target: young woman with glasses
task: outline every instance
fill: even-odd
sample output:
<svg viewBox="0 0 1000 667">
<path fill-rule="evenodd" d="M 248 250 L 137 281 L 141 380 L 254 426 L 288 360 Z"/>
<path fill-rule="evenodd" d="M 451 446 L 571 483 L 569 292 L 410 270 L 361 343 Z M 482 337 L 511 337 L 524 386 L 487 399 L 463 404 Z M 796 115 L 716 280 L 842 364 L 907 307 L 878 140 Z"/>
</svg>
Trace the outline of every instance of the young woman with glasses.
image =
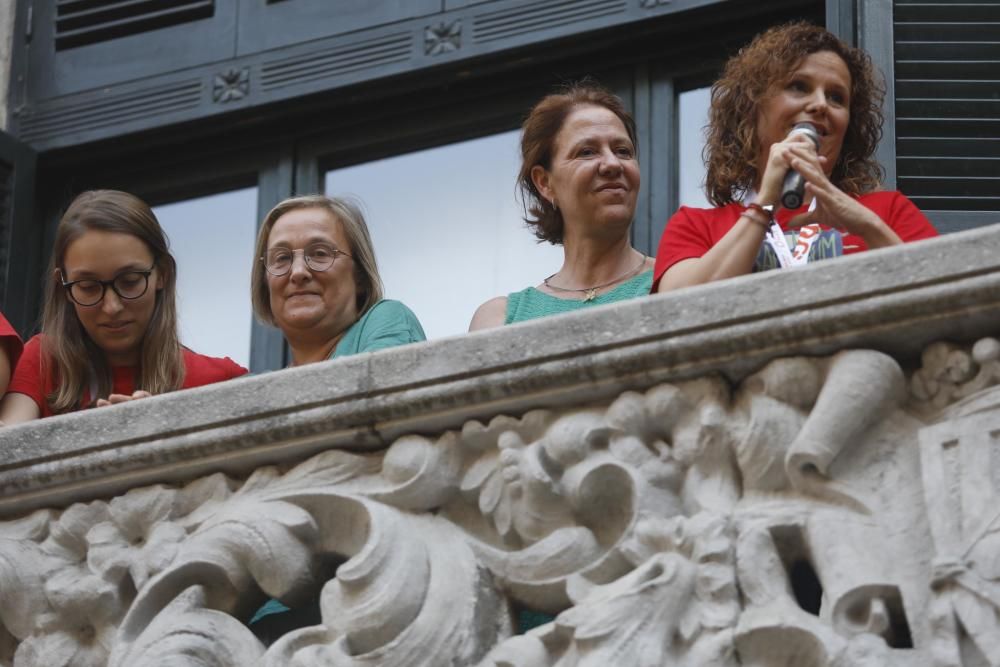
<svg viewBox="0 0 1000 667">
<path fill-rule="evenodd" d="M 281 329 L 289 345 L 293 366 L 426 340 L 425 334 L 415 315 L 401 302 L 383 299 L 383 290 L 368 229 L 361 211 L 349 201 L 318 195 L 288 198 L 273 208 L 265 218 L 258 235 L 252 279 L 252 304 L 258 319 Z"/>
<path fill-rule="evenodd" d="M 156 394 L 213 383 L 245 374 L 246 370 L 228 358 L 205 357 L 183 347 L 178 340 L 176 306 L 176 264 L 169 252 L 166 237 L 150 208 L 138 198 L 124 192 L 106 190 L 81 193 L 72 203 L 58 225 L 48 277 L 41 334 L 28 341 L 0 407 L 0 421 L 10 424 L 91 407 L 107 405 Z"/>
</svg>

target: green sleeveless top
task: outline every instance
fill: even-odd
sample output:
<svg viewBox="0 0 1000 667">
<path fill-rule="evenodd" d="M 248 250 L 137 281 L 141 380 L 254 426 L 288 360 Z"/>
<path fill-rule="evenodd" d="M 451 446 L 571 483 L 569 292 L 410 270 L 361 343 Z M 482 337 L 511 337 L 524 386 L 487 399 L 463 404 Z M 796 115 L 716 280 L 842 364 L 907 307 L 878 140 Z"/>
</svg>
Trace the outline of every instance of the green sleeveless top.
<svg viewBox="0 0 1000 667">
<path fill-rule="evenodd" d="M 590 301 L 579 299 L 564 299 L 547 294 L 531 287 L 508 295 L 505 324 L 509 324 L 626 300 L 649 294 L 652 286 L 653 271 L 649 270 L 640 274 Z"/>
</svg>

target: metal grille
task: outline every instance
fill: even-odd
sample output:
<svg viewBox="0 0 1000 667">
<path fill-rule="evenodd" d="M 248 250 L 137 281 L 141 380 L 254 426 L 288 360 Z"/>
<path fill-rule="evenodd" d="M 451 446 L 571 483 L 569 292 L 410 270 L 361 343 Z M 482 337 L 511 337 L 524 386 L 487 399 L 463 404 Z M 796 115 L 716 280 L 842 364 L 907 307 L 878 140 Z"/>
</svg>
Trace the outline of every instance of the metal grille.
<svg viewBox="0 0 1000 667">
<path fill-rule="evenodd" d="M 1000 211 L 1000 1 L 961 2 L 920 0 L 897 0 L 894 5 L 895 76 L 898 187 L 923 209 L 945 211 Z"/>
<path fill-rule="evenodd" d="M 62 50 L 142 33 L 213 16 L 214 12 L 214 0 L 56 0 L 55 50 Z"/>
</svg>

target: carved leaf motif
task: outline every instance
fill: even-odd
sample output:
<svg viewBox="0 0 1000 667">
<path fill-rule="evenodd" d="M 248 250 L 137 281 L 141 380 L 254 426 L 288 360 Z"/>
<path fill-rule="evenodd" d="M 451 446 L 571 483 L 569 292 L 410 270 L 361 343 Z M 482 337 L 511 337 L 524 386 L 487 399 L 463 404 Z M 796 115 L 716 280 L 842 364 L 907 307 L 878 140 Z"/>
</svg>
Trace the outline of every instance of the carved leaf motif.
<svg viewBox="0 0 1000 667">
<path fill-rule="evenodd" d="M 460 530 L 437 516 L 403 514 L 391 507 L 364 500 L 352 506 L 367 516 L 368 539 L 358 553 L 338 569 L 336 578 L 325 586 L 320 600 L 324 627 L 303 629 L 285 635 L 269 649 L 263 663 L 264 667 L 310 667 L 321 665 L 360 667 L 367 665 L 383 667 L 435 667 L 442 664 L 472 665 L 511 628 L 505 601 L 500 596 L 488 571 L 478 565 Z M 361 517 L 344 517 L 355 525 L 362 525 Z"/>
<path fill-rule="evenodd" d="M 519 434 L 523 441 L 533 441 L 542 435 L 554 418 L 554 414 L 546 410 L 532 410 L 519 419 L 504 415 L 500 415 L 490 420 L 488 424 L 484 426 L 480 421 L 471 420 L 465 423 L 461 430 L 461 442 L 466 449 L 473 452 L 487 452 L 496 449 L 501 434 L 511 431 Z"/>
<path fill-rule="evenodd" d="M 246 627 L 230 615 L 206 608 L 206 597 L 201 586 L 193 586 L 174 598 L 145 628 L 135 641 L 118 646 L 108 663 L 108 667 L 168 666 L 173 667 L 250 667 L 257 664 L 265 649 Z"/>
<path fill-rule="evenodd" d="M 261 479 L 263 487 L 271 492 L 283 493 L 288 490 L 300 490 L 305 487 L 322 487 L 328 490 L 334 487 L 339 487 L 378 472 L 382 463 L 379 457 L 354 454 L 340 450 L 331 450 L 313 457 L 295 467 L 282 477 L 278 484 L 271 484 L 268 479 Z M 240 490 L 244 493 L 254 488 L 249 483 Z"/>
<path fill-rule="evenodd" d="M 447 432 L 435 441 L 421 436 L 405 436 L 396 440 L 386 453 L 382 465 L 382 477 L 389 482 L 389 488 L 380 488 L 366 495 L 396 507 L 417 511 L 434 509 L 445 503 L 456 493 L 462 466 L 462 454 L 457 436 L 454 432 Z"/>
<path fill-rule="evenodd" d="M 463 494 L 467 497 L 475 498 L 476 493 L 482 489 L 498 466 L 498 461 L 495 453 L 492 455 L 484 455 L 474 461 L 467 470 L 461 481 L 460 488 Z"/>
<path fill-rule="evenodd" d="M 48 536 L 50 525 L 54 518 L 54 512 L 50 510 L 39 510 L 17 520 L 0 523 L 0 539 L 7 539 L 21 541 L 27 540 L 40 543 Z"/>
<path fill-rule="evenodd" d="M 574 607 L 558 615 L 553 626 L 539 629 L 539 643 L 527 637 L 511 639 L 496 649 L 485 664 L 501 666 L 534 667 L 542 665 L 560 667 L 603 667 L 607 665 L 711 665 L 718 667 L 734 664 L 730 631 L 706 634 L 699 632 L 703 601 L 696 595 L 698 564 L 683 554 L 674 552 L 653 555 L 631 572 L 606 585 L 591 587 Z M 691 653 L 700 656 L 695 663 L 682 658 Z"/>
<path fill-rule="evenodd" d="M 181 547 L 176 559 L 177 564 L 198 561 L 207 561 L 220 565 L 235 583 L 242 580 L 244 572 L 248 572 L 269 595 L 280 596 L 308 577 L 310 554 L 307 544 L 316 539 L 316 525 L 309 513 L 292 503 L 281 501 L 260 501 L 252 496 L 240 493 L 219 507 L 216 514 L 202 524 Z"/>
<path fill-rule="evenodd" d="M 199 594 L 207 598 L 206 606 L 231 612 L 241 609 L 243 594 L 251 590 L 254 579 L 267 594 L 280 598 L 311 581 L 312 554 L 309 545 L 315 541 L 316 525 L 309 513 L 300 507 L 286 501 L 261 499 L 267 492 L 266 480 L 276 480 L 274 470 L 266 469 L 251 477 L 255 481 L 222 503 L 214 503 L 212 513 L 202 510 L 200 524 L 181 545 L 171 566 L 151 580 L 139 593 L 122 625 L 122 641 L 128 646 L 142 635 L 158 640 L 157 634 L 145 635 L 147 627 L 162 615 L 166 607 L 194 584 L 202 585 Z"/>
</svg>

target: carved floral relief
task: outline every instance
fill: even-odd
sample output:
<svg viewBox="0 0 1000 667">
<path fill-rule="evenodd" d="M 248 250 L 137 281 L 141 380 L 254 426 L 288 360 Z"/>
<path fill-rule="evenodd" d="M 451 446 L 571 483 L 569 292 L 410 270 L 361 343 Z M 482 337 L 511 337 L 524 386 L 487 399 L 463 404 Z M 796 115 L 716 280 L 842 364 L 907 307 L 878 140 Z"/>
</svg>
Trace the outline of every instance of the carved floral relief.
<svg viewBox="0 0 1000 667">
<path fill-rule="evenodd" d="M 447 665 L 506 667 L 641 665 L 796 667 L 1000 665 L 1000 342 L 986 338 L 969 347 L 937 342 L 926 349 L 919 368 L 905 371 L 893 357 L 871 350 L 850 350 L 822 358 L 778 358 L 734 386 L 717 376 L 625 392 L 610 404 L 494 416 L 436 436 L 407 435 L 372 455 L 331 450 L 295 465 L 261 468 L 242 481 L 217 474 L 180 486 L 153 486 L 0 524 L 0 664 L 14 667 L 198 665 L 277 667 Z M 320 624 L 293 629 L 266 646 L 246 622 L 269 597 L 295 607 L 317 603 Z M 552 620 L 521 635 L 514 632 L 524 609 L 550 614 Z"/>
</svg>

